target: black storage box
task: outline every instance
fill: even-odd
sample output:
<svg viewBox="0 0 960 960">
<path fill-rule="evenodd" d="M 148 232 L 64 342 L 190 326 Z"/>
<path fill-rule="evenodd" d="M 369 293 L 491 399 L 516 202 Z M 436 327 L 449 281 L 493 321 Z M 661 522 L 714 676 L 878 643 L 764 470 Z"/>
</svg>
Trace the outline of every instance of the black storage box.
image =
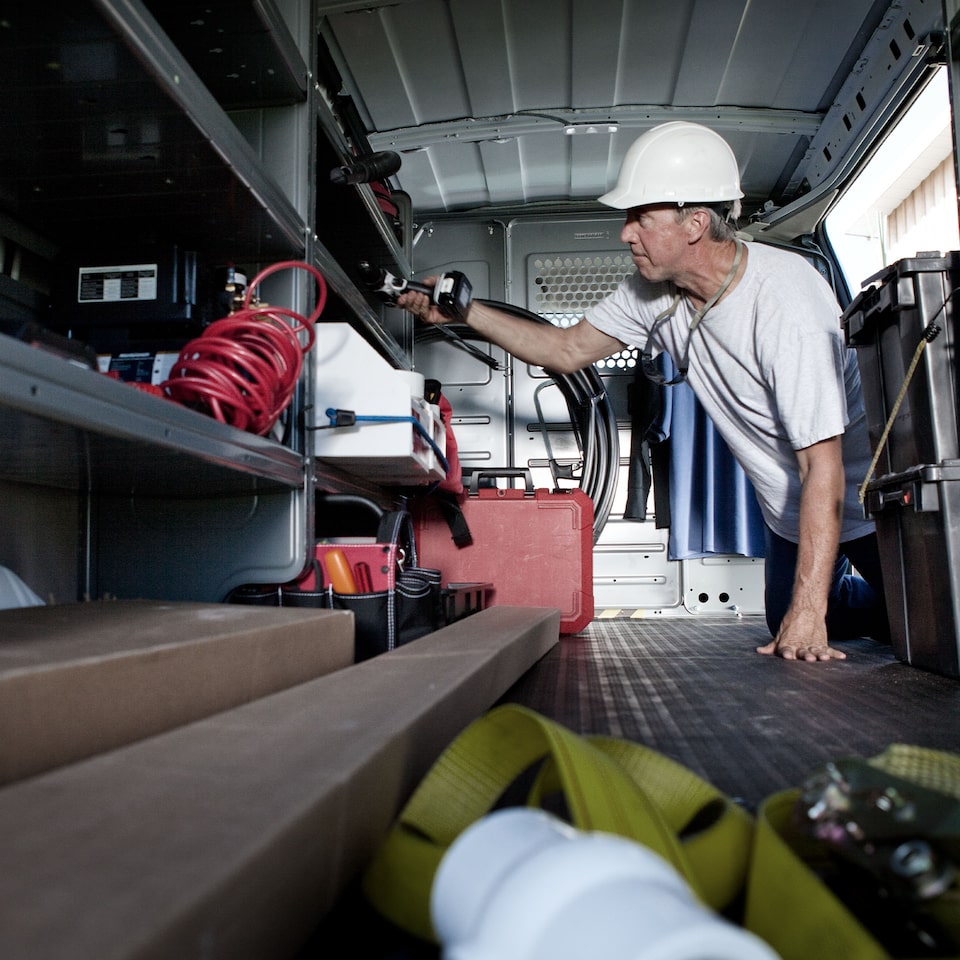
<svg viewBox="0 0 960 960">
<path fill-rule="evenodd" d="M 960 458 L 958 422 L 957 369 L 954 295 L 960 286 L 960 252 L 933 253 L 899 261 L 875 275 L 844 313 L 843 324 L 847 343 L 857 350 L 870 438 L 874 452 L 903 385 L 917 346 L 929 324 L 935 323 L 941 330 L 925 349 L 908 388 L 877 467 L 876 474 L 898 474 L 917 466 Z"/>
<path fill-rule="evenodd" d="M 894 654 L 903 662 L 954 678 L 960 678 L 960 459 L 935 464 L 921 465 L 903 473 L 881 477 L 869 485 L 864 503 L 867 515 L 875 518 Z"/>
</svg>

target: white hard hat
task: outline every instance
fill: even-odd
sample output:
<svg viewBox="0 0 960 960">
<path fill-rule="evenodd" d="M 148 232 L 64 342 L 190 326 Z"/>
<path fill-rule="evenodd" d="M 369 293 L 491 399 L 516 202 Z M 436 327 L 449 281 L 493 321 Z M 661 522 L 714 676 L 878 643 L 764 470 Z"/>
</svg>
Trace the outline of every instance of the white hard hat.
<svg viewBox="0 0 960 960">
<path fill-rule="evenodd" d="M 730 147 L 720 135 L 705 126 L 685 121 L 672 121 L 657 126 L 644 133 L 630 146 L 624 158 L 616 186 L 598 199 L 601 203 L 620 209 L 661 202 L 690 203 L 712 203 L 735 200 L 742 197 L 737 161 Z"/>
</svg>

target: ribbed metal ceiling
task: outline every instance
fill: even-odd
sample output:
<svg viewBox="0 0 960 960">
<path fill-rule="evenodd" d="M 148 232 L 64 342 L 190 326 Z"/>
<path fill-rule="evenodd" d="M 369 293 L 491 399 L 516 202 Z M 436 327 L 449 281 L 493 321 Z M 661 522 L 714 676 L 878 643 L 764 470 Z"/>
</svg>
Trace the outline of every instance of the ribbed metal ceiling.
<svg viewBox="0 0 960 960">
<path fill-rule="evenodd" d="M 411 195 L 415 210 L 436 212 L 544 201 L 593 200 L 613 183 L 626 148 L 642 130 L 668 119 L 691 119 L 711 125 L 727 138 L 739 159 L 747 203 L 786 202 L 829 174 L 834 152 L 847 148 L 889 91 L 891 78 L 909 70 L 916 49 L 941 16 L 937 0 L 911 0 L 890 4 L 876 0 L 468 0 L 393 0 L 386 2 L 321 1 L 322 31 L 376 149 L 400 151 L 404 162 L 396 181 Z"/>
</svg>

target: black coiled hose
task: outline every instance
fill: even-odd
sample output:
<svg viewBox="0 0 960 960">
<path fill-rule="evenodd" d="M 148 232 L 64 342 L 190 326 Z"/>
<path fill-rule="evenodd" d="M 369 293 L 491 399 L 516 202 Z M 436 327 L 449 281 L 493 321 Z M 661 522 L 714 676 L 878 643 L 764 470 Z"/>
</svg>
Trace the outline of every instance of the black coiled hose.
<svg viewBox="0 0 960 960">
<path fill-rule="evenodd" d="M 615 496 L 619 470 L 619 438 L 615 413 L 603 381 L 596 369 L 592 366 L 570 374 L 561 374 L 546 370 L 561 392 L 567 405 L 572 428 L 583 456 L 583 467 L 579 487 L 594 502 L 593 542 L 596 543 L 609 517 Z M 545 324 L 550 322 L 537 314 L 508 303 L 489 300 L 477 300 L 483 304 L 520 318 Z M 434 326 L 417 327 L 416 342 L 431 342 L 441 339 L 442 335 Z M 467 326 L 458 324 L 449 326 L 461 339 L 483 341 L 487 339 Z"/>
</svg>

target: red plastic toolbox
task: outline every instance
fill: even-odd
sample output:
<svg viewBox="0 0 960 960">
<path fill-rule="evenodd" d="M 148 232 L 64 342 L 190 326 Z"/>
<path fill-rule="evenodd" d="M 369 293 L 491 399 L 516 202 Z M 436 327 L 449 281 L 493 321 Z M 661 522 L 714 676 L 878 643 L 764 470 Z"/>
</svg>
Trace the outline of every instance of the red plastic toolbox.
<svg viewBox="0 0 960 960">
<path fill-rule="evenodd" d="M 491 470 L 474 473 L 468 495 L 460 504 L 472 536 L 472 544 L 458 548 L 452 540 L 450 528 L 439 506 L 427 496 L 412 507 L 418 553 L 421 563 L 441 570 L 444 584 L 462 582 L 490 582 L 489 605 L 537 606 L 558 608 L 561 612 L 560 631 L 565 634 L 576 633 L 589 624 L 594 615 L 592 550 L 593 544 L 593 502 L 579 489 L 557 492 L 534 488 L 527 472 L 526 488 L 481 488 L 477 483 L 481 477 L 524 476 L 524 470 Z"/>
</svg>

